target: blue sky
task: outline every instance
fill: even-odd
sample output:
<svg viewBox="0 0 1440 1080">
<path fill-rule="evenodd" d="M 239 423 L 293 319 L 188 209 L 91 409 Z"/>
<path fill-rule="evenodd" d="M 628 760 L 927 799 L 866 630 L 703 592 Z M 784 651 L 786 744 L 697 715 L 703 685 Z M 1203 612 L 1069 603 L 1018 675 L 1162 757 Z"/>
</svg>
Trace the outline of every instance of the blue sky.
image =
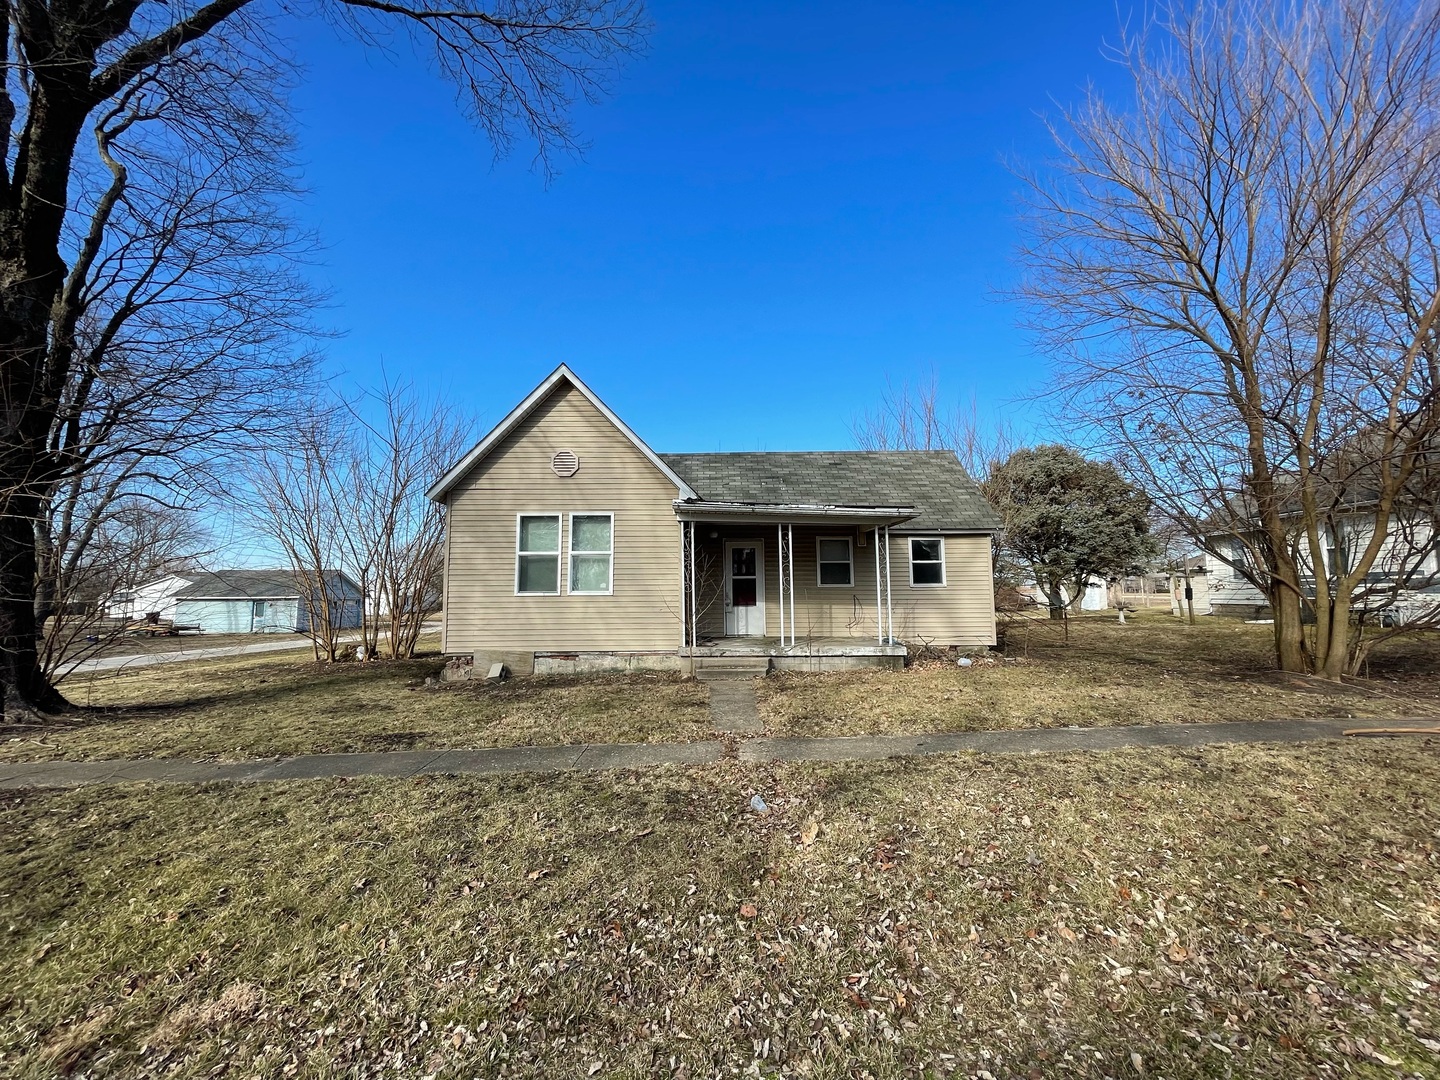
<svg viewBox="0 0 1440 1080">
<path fill-rule="evenodd" d="M 306 197 L 301 217 L 327 248 L 314 276 L 333 298 L 321 319 L 342 335 L 325 344 L 331 368 L 344 379 L 372 385 L 384 369 L 460 401 L 488 427 L 560 361 L 568 363 L 658 450 L 806 449 L 851 446 L 851 421 L 892 381 L 936 373 L 947 397 L 1026 423 L 1030 408 L 1017 400 L 1042 385 L 1045 368 L 1009 306 L 995 295 L 1015 274 L 1017 184 L 1005 159 L 1043 160 L 1048 146 L 1038 114 L 1076 98 L 1087 81 L 1115 78 L 1100 49 L 1116 28 L 1116 6 L 1099 2 L 729 5 L 653 0 L 648 51 L 630 61 L 604 104 L 576 110 L 576 126 L 590 148 L 547 186 L 523 145 L 497 166 L 485 138 L 465 121 L 451 88 L 407 52 L 373 55 L 319 23 L 299 24 L 294 45 L 307 70 L 295 97 Z"/>
</svg>

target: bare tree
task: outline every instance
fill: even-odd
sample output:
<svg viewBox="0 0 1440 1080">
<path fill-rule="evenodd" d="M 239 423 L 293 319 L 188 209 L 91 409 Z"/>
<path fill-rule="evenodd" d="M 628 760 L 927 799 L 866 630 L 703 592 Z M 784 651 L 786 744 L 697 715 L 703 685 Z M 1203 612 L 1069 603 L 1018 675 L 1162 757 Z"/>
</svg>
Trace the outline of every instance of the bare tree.
<svg viewBox="0 0 1440 1080">
<path fill-rule="evenodd" d="M 344 489 L 336 493 L 336 515 L 344 524 L 348 559 L 372 590 L 366 605 L 367 656 L 376 656 L 381 639 L 391 658 L 413 657 L 426 616 L 439 608 L 445 536 L 444 509 L 426 497 L 427 488 L 473 443 L 474 423 L 443 398 L 424 398 L 409 384 L 386 380 L 379 389 L 350 404 L 352 446 Z"/>
<path fill-rule="evenodd" d="M 933 369 L 924 380 L 913 383 L 904 380 L 898 387 L 888 380 L 880 401 L 874 408 L 860 414 L 851 422 L 852 437 L 862 450 L 951 450 L 955 453 L 968 473 L 977 480 L 986 477 L 993 465 L 1007 457 L 1022 444 L 1012 424 L 1004 419 L 988 423 L 980 417 L 977 401 L 972 397 L 967 407 L 947 405 L 943 399 L 936 374 Z"/>
<path fill-rule="evenodd" d="M 1432 235 L 1440 189 L 1440 130 L 1433 104 L 1440 93 L 1440 5 L 1338 0 L 1292 5 L 1203 2 L 1166 8 L 1137 35 L 1124 36 L 1116 54 L 1133 79 L 1129 102 L 1114 106 L 1095 92 L 1053 125 L 1059 161 L 1033 181 L 1026 285 L 1034 322 L 1062 364 L 1058 390 L 1063 407 L 1202 548 L 1246 574 L 1273 609 L 1277 664 L 1283 669 L 1338 679 L 1363 659 L 1353 623 L 1380 564 L 1403 538 L 1396 519 L 1427 513 L 1420 479 L 1437 446 L 1437 321 L 1440 317 L 1440 249 Z M 1354 558 L 1338 563 L 1327 552 L 1340 532 L 1354 539 Z M 1405 588 L 1404 572 L 1383 587 Z"/>
<path fill-rule="evenodd" d="M 317 660 L 336 660 L 343 626 L 337 615 L 339 571 L 359 583 L 363 596 L 357 629 L 361 655 L 370 660 L 384 653 L 395 659 L 414 656 L 426 616 L 439 606 L 445 535 L 443 509 L 426 498 L 427 489 L 473 441 L 474 424 L 444 399 L 423 397 L 409 384 L 386 380 L 377 390 L 353 398 L 322 401 L 295 427 L 291 438 L 258 452 L 249 474 L 255 528 L 282 550 L 298 580 L 308 583 L 313 599 L 309 612 Z"/>
<path fill-rule="evenodd" d="M 254 454 L 247 468 L 248 512 L 253 528 L 282 551 L 299 590 L 315 661 L 336 661 L 346 612 L 337 573 L 344 563 L 346 518 L 342 517 L 339 493 L 344 489 L 345 463 L 350 453 L 350 427 L 338 409 L 319 408 L 293 416 L 289 438 Z"/>
<path fill-rule="evenodd" d="M 57 492 L 38 528 L 40 578 L 46 613 L 39 654 L 42 670 L 56 685 L 81 662 L 104 650 L 127 632 L 131 620 L 114 614 L 128 592 L 166 575 L 197 568 L 210 543 L 193 507 L 169 503 L 165 492 L 142 490 L 131 476 L 90 472 L 71 477 Z"/>
<path fill-rule="evenodd" d="M 175 6 L 110 0 L 89 4 L 3 0 L 4 76 L 0 83 L 0 492 L 0 676 L 6 705 L 53 710 L 66 706 L 37 662 L 36 530 L 59 486 L 127 442 L 158 449 L 145 424 L 182 436 L 194 450 L 223 428 L 212 420 L 238 401 L 242 419 L 222 429 L 244 435 L 265 422 L 265 410 L 253 410 L 265 370 L 284 378 L 308 304 L 289 269 L 305 238 L 294 236 L 280 209 L 294 189 L 283 126 L 284 20 L 290 12 L 264 11 L 251 0 L 220 0 Z M 438 8 L 366 0 L 336 0 L 321 10 L 368 46 L 385 46 L 393 35 L 411 36 L 461 89 L 462 99 L 502 153 L 519 132 L 534 138 L 540 159 L 573 145 L 565 114 L 575 97 L 594 97 L 614 59 L 637 44 L 641 14 L 626 0 L 467 0 Z M 89 423 L 101 402 L 115 402 L 125 424 Z M 200 424 L 173 425 L 193 405 Z"/>
</svg>

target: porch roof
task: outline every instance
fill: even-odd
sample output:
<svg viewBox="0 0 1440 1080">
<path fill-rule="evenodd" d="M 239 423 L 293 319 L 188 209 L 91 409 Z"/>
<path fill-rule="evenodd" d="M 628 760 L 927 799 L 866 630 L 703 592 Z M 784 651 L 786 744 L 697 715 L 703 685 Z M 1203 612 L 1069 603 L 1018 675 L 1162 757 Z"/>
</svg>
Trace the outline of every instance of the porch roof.
<svg viewBox="0 0 1440 1080">
<path fill-rule="evenodd" d="M 903 524 L 903 531 L 992 532 L 1001 528 L 998 517 L 952 451 L 822 451 L 818 452 L 756 452 L 661 454 L 661 459 L 691 486 L 697 498 L 683 500 L 688 507 L 704 504 L 746 506 L 752 515 L 772 520 L 794 507 L 839 508 L 857 517 L 856 524 Z"/>
<path fill-rule="evenodd" d="M 919 511 L 914 507 L 823 504 L 762 504 L 738 502 L 695 500 L 675 500 L 674 507 L 678 518 L 683 521 L 726 521 L 784 523 L 823 522 L 827 524 L 873 526 L 897 525 L 913 519 Z"/>
</svg>

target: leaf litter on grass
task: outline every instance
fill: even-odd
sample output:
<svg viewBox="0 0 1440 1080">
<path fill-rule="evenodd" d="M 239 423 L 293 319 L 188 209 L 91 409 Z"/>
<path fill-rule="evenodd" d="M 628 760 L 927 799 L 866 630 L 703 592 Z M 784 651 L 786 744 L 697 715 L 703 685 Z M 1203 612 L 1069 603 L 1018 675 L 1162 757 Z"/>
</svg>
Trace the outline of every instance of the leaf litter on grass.
<svg viewBox="0 0 1440 1080">
<path fill-rule="evenodd" d="M 610 1075 L 761 1076 L 1132 1075 L 1137 1053 L 1148 1076 L 1433 1075 L 1440 1066 L 1436 746 L 1425 741 L 1399 755 L 1383 744 L 1133 751 L 1026 759 L 953 758 L 829 765 L 717 766 L 597 775 L 295 783 L 270 787 L 128 788 L 15 795 L 4 807 L 0 925 L 10 926 L 0 968 L 7 988 L 0 1060 L 13 1076 L 54 1076 L 59 1067 L 113 1075 L 181 1075 L 525 1076 Z M 764 791 L 769 814 L 747 810 L 753 791 Z"/>
</svg>

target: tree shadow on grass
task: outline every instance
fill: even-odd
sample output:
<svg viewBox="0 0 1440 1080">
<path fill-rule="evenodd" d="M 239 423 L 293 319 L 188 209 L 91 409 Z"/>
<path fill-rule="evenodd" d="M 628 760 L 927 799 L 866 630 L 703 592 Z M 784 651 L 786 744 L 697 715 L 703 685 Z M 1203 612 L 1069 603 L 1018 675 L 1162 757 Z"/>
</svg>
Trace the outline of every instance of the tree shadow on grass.
<svg viewBox="0 0 1440 1080">
<path fill-rule="evenodd" d="M 138 720 L 155 719 L 243 703 L 261 709 L 282 704 L 291 709 L 334 704 L 333 692 L 371 686 L 377 682 L 414 683 L 439 670 L 434 659 L 422 659 L 376 662 L 371 665 L 336 665 L 309 663 L 290 666 L 263 676 L 256 672 L 244 672 L 240 679 L 209 676 L 224 689 L 206 689 L 204 676 L 191 685 L 198 691 L 159 701 L 111 705 L 88 705 L 77 702 L 72 711 L 49 718 L 44 722 L 0 722 L 0 739 L 25 738 L 117 726 Z M 383 703 L 345 702 L 346 709 L 383 708 Z"/>
</svg>

